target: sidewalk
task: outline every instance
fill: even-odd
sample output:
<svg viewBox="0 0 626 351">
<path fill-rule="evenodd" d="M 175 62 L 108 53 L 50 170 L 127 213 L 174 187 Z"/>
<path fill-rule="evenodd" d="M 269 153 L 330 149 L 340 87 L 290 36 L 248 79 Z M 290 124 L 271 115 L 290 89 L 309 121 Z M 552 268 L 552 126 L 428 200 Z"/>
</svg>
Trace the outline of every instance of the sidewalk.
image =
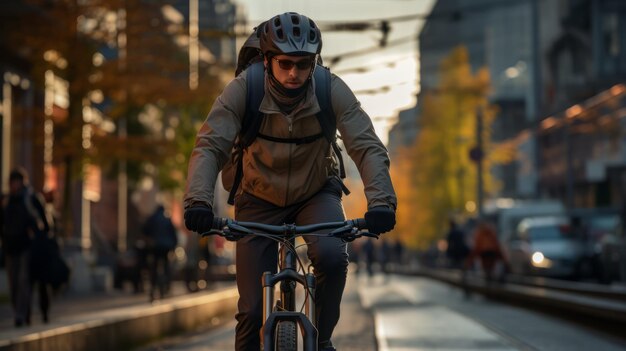
<svg viewBox="0 0 626 351">
<path fill-rule="evenodd" d="M 209 289 L 194 293 L 188 293 L 182 282 L 174 282 L 170 296 L 150 304 L 147 293 L 135 294 L 129 292 L 117 291 L 83 294 L 68 293 L 53 297 L 48 324 L 43 323 L 38 308 L 37 297 L 33 299 L 33 314 L 31 318 L 31 325 L 18 328 L 14 327 L 11 306 L 7 301 L 0 305 L 0 350 L 83 350 L 112 349 L 122 344 L 132 345 L 178 331 L 188 329 L 225 314 L 232 315 L 236 306 L 236 291 L 232 282 L 219 282 Z"/>
</svg>

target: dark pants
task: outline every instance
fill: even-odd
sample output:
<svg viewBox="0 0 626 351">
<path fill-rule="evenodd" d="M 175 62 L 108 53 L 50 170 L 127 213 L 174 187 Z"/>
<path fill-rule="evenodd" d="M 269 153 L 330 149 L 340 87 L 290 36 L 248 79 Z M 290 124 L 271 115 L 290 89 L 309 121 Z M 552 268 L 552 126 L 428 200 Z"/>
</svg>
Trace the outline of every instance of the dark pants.
<svg viewBox="0 0 626 351">
<path fill-rule="evenodd" d="M 16 254 L 8 254 L 6 258 L 6 262 L 12 306 L 14 311 L 14 317 L 16 325 L 30 324 L 32 289 L 31 266 L 31 253 L 29 249 Z"/>
<path fill-rule="evenodd" d="M 151 300 L 156 299 L 156 293 L 158 290 L 161 300 L 166 295 L 170 287 L 171 278 L 170 273 L 170 268 L 168 255 L 170 250 L 169 249 L 156 247 L 152 251 L 152 255 L 150 265 L 150 274 L 151 282 L 150 293 L 149 295 Z"/>
<path fill-rule="evenodd" d="M 237 283 L 239 294 L 236 333 L 236 351 L 251 350 L 258 351 L 260 347 L 260 331 L 263 322 L 262 317 L 263 297 L 261 281 L 263 272 L 268 271 L 275 273 L 277 269 L 277 243 L 270 239 L 251 236 L 237 241 L 236 261 L 237 267 Z M 320 344 L 328 342 L 339 319 L 341 299 L 346 282 L 348 259 L 346 244 L 339 239 L 333 238 L 305 237 L 308 248 L 308 256 L 312 263 L 317 281 L 316 298 L 316 313 Z M 341 199 L 341 190 L 335 183 L 330 183 L 310 200 L 286 207 L 278 207 L 248 194 L 242 194 L 236 201 L 236 219 L 240 221 L 253 221 L 277 225 L 285 223 L 294 223 L 301 225 L 332 221 L 341 221 L 345 220 Z"/>
<path fill-rule="evenodd" d="M 48 317 L 50 304 L 49 284 L 42 280 L 35 280 L 32 286 L 37 285 L 37 290 L 40 312 L 41 310 L 42 318 L 43 322 L 48 323 Z"/>
</svg>

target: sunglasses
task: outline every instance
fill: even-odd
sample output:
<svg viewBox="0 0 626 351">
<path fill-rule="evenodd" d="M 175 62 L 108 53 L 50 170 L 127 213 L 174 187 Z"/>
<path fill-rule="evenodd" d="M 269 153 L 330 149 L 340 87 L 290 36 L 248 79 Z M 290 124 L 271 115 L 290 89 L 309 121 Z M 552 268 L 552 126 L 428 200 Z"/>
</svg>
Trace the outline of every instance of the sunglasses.
<svg viewBox="0 0 626 351">
<path fill-rule="evenodd" d="M 278 64 L 281 69 L 289 71 L 290 70 L 295 66 L 296 66 L 298 70 L 305 70 L 309 69 L 313 66 L 314 62 L 314 61 L 309 59 L 296 62 L 289 60 L 282 59 L 284 60 L 274 58 L 278 63 Z"/>
</svg>

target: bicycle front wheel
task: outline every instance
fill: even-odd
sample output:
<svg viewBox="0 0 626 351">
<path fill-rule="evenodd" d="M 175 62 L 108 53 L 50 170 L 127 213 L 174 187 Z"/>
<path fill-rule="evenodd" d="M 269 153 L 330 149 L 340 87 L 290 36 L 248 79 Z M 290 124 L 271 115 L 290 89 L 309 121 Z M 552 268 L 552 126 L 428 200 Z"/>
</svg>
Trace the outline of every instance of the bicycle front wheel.
<svg viewBox="0 0 626 351">
<path fill-rule="evenodd" d="M 282 321 L 278 322 L 276 330 L 276 351 L 297 351 L 297 323 L 293 321 Z"/>
</svg>

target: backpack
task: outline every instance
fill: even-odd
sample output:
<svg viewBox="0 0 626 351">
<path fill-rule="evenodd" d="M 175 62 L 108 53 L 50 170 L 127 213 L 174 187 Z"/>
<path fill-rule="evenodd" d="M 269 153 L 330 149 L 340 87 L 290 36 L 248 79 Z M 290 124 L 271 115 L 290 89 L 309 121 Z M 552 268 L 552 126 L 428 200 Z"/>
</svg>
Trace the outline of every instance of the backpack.
<svg viewBox="0 0 626 351">
<path fill-rule="evenodd" d="M 316 84 L 315 92 L 320 109 L 316 116 L 321 127 L 321 133 L 301 138 L 276 138 L 258 133 L 265 114 L 260 112 L 259 108 L 264 96 L 264 68 L 258 36 L 261 24 L 247 40 L 239 52 L 236 72 L 238 76 L 242 71 L 247 70 L 247 83 L 246 108 L 241 129 L 231 156 L 222 173 L 222 179 L 225 189 L 229 191 L 228 204 L 233 205 L 235 196 L 243 177 L 243 151 L 258 137 L 275 142 L 288 143 L 299 145 L 313 142 L 323 136 L 330 143 L 339 162 L 339 173 L 340 179 L 346 178 L 341 150 L 337 143 L 336 117 L 332 108 L 331 97 L 331 75 L 329 69 L 318 63 L 314 71 L 314 77 Z M 350 192 L 341 180 L 340 183 L 343 191 L 347 196 Z"/>
</svg>

